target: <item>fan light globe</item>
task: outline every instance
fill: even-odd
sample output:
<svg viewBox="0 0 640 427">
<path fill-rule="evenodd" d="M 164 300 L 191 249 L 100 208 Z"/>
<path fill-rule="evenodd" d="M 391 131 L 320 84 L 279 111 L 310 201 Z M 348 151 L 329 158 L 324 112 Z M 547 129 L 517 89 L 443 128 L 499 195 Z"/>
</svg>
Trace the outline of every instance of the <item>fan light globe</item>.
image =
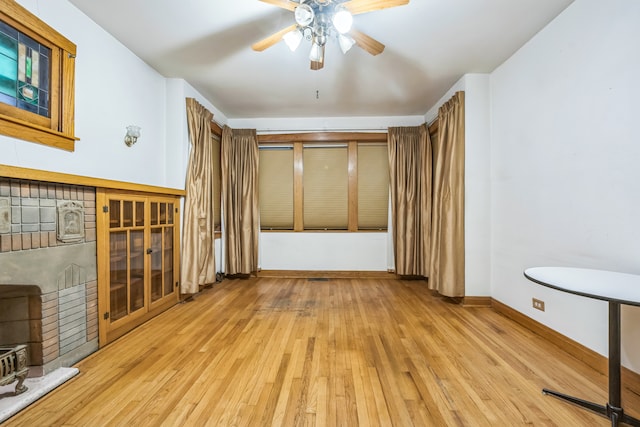
<svg viewBox="0 0 640 427">
<path fill-rule="evenodd" d="M 344 34 L 350 31 L 353 23 L 353 17 L 351 13 L 345 9 L 339 9 L 334 15 L 332 19 L 334 27 L 339 33 Z"/>
<path fill-rule="evenodd" d="M 313 9 L 309 5 L 305 4 L 300 4 L 302 5 L 296 7 L 294 12 L 294 16 L 296 21 L 299 26 L 305 27 L 312 23 L 315 15 Z"/>
<path fill-rule="evenodd" d="M 283 38 L 285 42 L 289 48 L 292 52 L 296 50 L 299 46 L 302 40 L 303 36 L 302 32 L 300 30 L 296 29 L 296 30 L 290 32 L 284 35 Z"/>
<path fill-rule="evenodd" d="M 351 37 L 340 34 L 338 38 L 339 45 L 344 55 L 345 54 L 351 49 L 351 47 L 355 44 L 355 40 Z"/>
<path fill-rule="evenodd" d="M 322 58 L 321 46 L 314 42 L 312 45 L 310 52 L 309 57 L 310 60 L 316 62 L 320 62 Z"/>
</svg>

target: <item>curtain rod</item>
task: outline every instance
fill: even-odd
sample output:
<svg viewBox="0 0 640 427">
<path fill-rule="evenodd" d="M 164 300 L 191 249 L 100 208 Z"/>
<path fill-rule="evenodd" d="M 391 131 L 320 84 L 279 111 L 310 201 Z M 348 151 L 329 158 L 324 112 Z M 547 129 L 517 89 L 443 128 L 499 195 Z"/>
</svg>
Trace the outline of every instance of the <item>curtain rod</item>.
<svg viewBox="0 0 640 427">
<path fill-rule="evenodd" d="M 369 129 L 347 128 L 334 128 L 330 129 L 324 128 L 316 128 L 300 130 L 282 129 L 256 129 L 256 133 L 259 135 L 280 134 L 293 134 L 316 133 L 322 132 L 331 133 L 337 133 L 341 132 L 348 133 L 373 133 L 388 132 L 388 127 L 384 127 L 382 128 Z M 438 125 L 438 116 L 433 121 L 425 124 L 431 132 L 433 127 Z M 212 124 L 221 130 L 226 125 L 222 125 L 212 120 Z"/>
<path fill-rule="evenodd" d="M 286 133 L 308 133 L 329 132 L 338 133 L 336 132 L 355 133 L 361 132 L 364 133 L 372 133 L 387 132 L 388 128 L 384 127 L 385 128 L 367 129 L 348 128 L 330 129 L 323 128 L 309 129 L 300 130 L 284 129 L 258 129 L 255 131 L 259 134 L 266 134 L 273 133 L 277 134 Z"/>
</svg>

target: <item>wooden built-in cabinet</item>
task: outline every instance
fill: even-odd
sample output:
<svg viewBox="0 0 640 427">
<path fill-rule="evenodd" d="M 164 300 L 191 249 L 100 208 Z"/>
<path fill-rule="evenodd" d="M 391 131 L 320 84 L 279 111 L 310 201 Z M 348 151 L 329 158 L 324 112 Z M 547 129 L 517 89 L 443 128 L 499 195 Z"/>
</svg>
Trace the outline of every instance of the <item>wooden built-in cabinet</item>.
<svg viewBox="0 0 640 427">
<path fill-rule="evenodd" d="M 105 345 L 178 302 L 179 298 L 179 243 L 179 197 L 98 189 L 96 201 L 98 241 L 98 277 L 100 336 L 100 346 Z"/>
</svg>

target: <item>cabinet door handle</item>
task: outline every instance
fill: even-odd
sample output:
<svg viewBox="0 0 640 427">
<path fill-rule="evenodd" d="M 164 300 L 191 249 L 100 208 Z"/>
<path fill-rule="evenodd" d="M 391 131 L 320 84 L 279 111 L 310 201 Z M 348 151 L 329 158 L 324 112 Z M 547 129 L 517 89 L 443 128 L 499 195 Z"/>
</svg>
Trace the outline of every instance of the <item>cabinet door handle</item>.
<svg viewBox="0 0 640 427">
<path fill-rule="evenodd" d="M 146 251 L 147 254 L 151 254 L 153 251 L 153 249 L 152 248 L 148 248 Z"/>
</svg>

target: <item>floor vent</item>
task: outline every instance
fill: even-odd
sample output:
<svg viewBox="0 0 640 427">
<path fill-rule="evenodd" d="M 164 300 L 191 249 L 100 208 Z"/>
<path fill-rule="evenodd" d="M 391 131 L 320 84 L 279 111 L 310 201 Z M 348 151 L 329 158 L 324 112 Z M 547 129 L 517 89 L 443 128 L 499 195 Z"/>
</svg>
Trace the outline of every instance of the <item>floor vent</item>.
<svg viewBox="0 0 640 427">
<path fill-rule="evenodd" d="M 330 281 L 330 279 L 329 278 L 315 277 L 313 278 L 309 278 L 306 280 L 310 281 L 323 282 Z"/>
</svg>

